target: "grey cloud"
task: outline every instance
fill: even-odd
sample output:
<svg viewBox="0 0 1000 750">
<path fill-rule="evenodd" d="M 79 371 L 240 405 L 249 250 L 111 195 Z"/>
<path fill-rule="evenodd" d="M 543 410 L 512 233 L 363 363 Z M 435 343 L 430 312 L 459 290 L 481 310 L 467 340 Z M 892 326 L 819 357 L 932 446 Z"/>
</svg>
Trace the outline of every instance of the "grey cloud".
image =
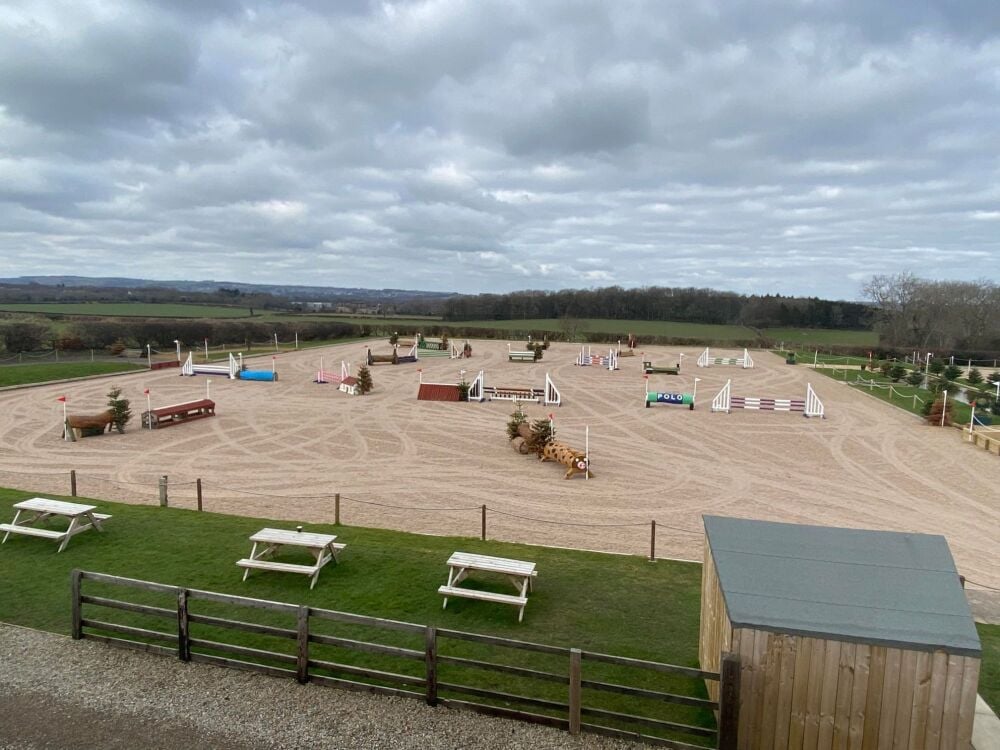
<svg viewBox="0 0 1000 750">
<path fill-rule="evenodd" d="M 558 96 L 553 102 L 512 125 L 504 135 L 504 143 L 514 156 L 537 155 L 550 155 L 563 156 L 576 153 L 615 152 L 644 141 L 649 135 L 649 107 L 647 94 L 639 90 L 583 89 Z"/>
<path fill-rule="evenodd" d="M 124 4 L 25 2 L 0 17 L 0 258 L 7 274 L 80 271 L 80 257 L 98 269 L 125 262 L 154 279 L 176 277 L 178 267 L 193 276 L 375 286 L 397 277 L 424 288 L 467 291 L 658 283 L 851 297 L 866 274 L 912 269 L 953 278 L 978 278 L 999 254 L 1000 90 L 1000 6 L 990 1 L 964 3 L 709 0 L 667 7 L 652 0 L 453 3 L 448 0 L 332 3 L 216 0 Z"/>
<path fill-rule="evenodd" d="M 171 120 L 185 109 L 186 88 L 196 68 L 197 48 L 188 34 L 168 18 L 128 14 L 124 6 L 119 16 L 94 22 L 68 14 L 55 25 L 20 23 L 0 27 L 0 101 L 8 111 L 54 130 L 73 130 L 95 126 L 126 127 L 144 119 Z"/>
</svg>

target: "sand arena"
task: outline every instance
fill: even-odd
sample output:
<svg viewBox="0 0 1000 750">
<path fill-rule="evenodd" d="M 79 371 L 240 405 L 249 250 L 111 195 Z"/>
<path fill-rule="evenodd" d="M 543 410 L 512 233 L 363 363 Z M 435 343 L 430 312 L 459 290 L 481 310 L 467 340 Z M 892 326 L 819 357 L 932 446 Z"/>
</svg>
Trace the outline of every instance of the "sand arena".
<svg viewBox="0 0 1000 750">
<path fill-rule="evenodd" d="M 278 383 L 244 382 L 210 377 L 218 416 L 151 432 L 138 427 L 148 387 L 154 407 L 205 397 L 207 377 L 184 377 L 167 370 L 0 392 L 0 483 L 43 493 L 69 493 L 68 470 L 79 472 L 79 495 L 155 504 L 157 476 L 169 475 L 171 505 L 194 507 L 194 478 L 203 478 L 205 510 L 307 522 L 333 521 L 333 493 L 342 493 L 342 522 L 440 534 L 479 535 L 481 504 L 487 504 L 489 538 L 647 555 L 651 519 L 657 520 L 657 555 L 700 560 L 702 552 L 701 513 L 711 513 L 773 520 L 945 534 L 962 573 L 979 583 L 999 587 L 1000 460 L 963 442 L 956 430 L 929 428 L 910 415 L 830 379 L 765 352 L 753 352 L 756 368 L 695 367 L 696 349 L 687 349 L 681 376 L 651 375 L 651 390 L 691 392 L 698 376 L 698 409 L 661 405 L 644 409 L 640 357 L 622 359 L 620 372 L 573 365 L 579 346 L 554 343 L 539 363 L 507 363 L 505 342 L 473 341 L 472 360 L 424 359 L 418 364 L 373 366 L 374 393 L 354 398 L 312 381 L 322 355 L 327 370 L 339 371 L 341 358 L 358 366 L 366 348 L 359 342 L 278 355 Z M 428 381 L 456 382 L 463 367 L 469 380 L 485 368 L 487 385 L 540 387 L 548 371 L 562 394 L 563 407 L 526 406 L 532 420 L 553 412 L 559 441 L 583 448 L 585 425 L 590 427 L 593 479 L 563 480 L 563 468 L 514 453 L 504 433 L 511 402 L 457 404 L 416 401 L 418 366 Z M 61 440 L 59 395 L 67 394 L 71 413 L 101 412 L 110 386 L 121 386 L 137 415 L 127 431 L 69 443 Z M 810 381 L 826 406 L 826 420 L 769 412 L 710 413 L 710 400 L 730 377 L 740 395 L 802 398 Z M 679 348 L 647 347 L 646 356 L 659 366 L 675 364 Z M 247 361 L 252 368 L 270 368 L 270 356 Z M 375 353 L 390 351 L 385 341 L 373 342 Z M 712 350 L 715 356 L 737 356 L 741 351 Z"/>
</svg>

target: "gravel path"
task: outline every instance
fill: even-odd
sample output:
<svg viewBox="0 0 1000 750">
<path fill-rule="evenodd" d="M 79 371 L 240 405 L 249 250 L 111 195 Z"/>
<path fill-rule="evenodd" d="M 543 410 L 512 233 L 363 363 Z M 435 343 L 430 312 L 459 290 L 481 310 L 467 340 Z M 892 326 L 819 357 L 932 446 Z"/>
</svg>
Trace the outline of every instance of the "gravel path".
<svg viewBox="0 0 1000 750">
<path fill-rule="evenodd" d="M 82 748 L 167 750 L 174 748 L 228 750 L 316 747 L 379 748 L 559 749 L 589 750 L 644 747 L 593 736 L 574 738 L 561 731 L 439 707 L 434 709 L 415 700 L 375 696 L 297 683 L 293 681 L 202 664 L 192 664 L 32 630 L 0 624 L 0 750 Z"/>
</svg>

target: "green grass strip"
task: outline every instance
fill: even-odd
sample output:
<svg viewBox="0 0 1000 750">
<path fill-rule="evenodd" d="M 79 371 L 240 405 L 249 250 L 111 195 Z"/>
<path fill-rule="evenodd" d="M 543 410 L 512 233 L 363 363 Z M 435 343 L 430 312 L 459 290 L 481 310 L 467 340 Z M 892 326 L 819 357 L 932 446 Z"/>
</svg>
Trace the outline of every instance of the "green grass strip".
<svg viewBox="0 0 1000 750">
<path fill-rule="evenodd" d="M 307 576 L 254 570 L 246 583 L 235 561 L 250 554 L 249 536 L 263 527 L 294 528 L 294 523 L 186 510 L 75 499 L 112 515 L 103 534 L 92 530 L 72 538 L 64 552 L 57 554 L 54 541 L 14 535 L 0 550 L 0 621 L 68 634 L 70 625 L 69 573 L 75 568 L 199 589 L 336 610 L 457 630 L 688 666 L 697 667 L 701 565 L 697 564 L 531 546 L 458 537 L 436 537 L 365 528 L 310 523 L 304 530 L 336 534 L 347 547 L 338 563 L 325 566 L 313 591 Z M 535 561 L 539 575 L 520 625 L 515 607 L 465 599 L 451 599 L 445 611 L 436 589 L 447 581 L 447 558 L 456 550 Z M 525 695 L 543 701 L 566 701 L 565 685 L 508 673 L 492 673 L 459 663 L 442 665 L 439 678 L 444 682 Z M 586 705 L 704 727 L 714 726 L 712 714 L 704 709 L 588 690 Z M 562 656 L 519 651 L 444 638 L 440 653 L 565 675 L 568 661 Z M 695 679 L 603 664 L 587 665 L 585 679 L 632 686 L 705 698 L 704 684 Z M 317 658 L 420 677 L 422 662 L 325 646 Z M 193 624 L 193 637 L 294 654 L 294 640 Z M 422 650 L 421 640 L 405 633 L 381 632 L 341 623 L 327 623 L 316 632 Z M 293 629 L 294 616 L 197 601 L 192 611 Z M 83 616 L 172 633 L 176 624 L 143 614 L 115 611 L 87 604 Z M 176 606 L 170 597 L 85 581 L 84 593 L 168 608 Z M 464 585 L 504 593 L 514 593 L 507 580 L 475 573 Z M 0 489 L 0 518 L 13 518 L 11 504 L 33 493 Z M 306 552 L 291 550 L 276 559 L 286 562 L 309 562 Z"/>
<path fill-rule="evenodd" d="M 11 386 L 62 380 L 79 377 L 145 370 L 147 365 L 124 362 L 70 362 L 62 363 L 27 364 L 0 366 L 0 386 Z"/>
</svg>

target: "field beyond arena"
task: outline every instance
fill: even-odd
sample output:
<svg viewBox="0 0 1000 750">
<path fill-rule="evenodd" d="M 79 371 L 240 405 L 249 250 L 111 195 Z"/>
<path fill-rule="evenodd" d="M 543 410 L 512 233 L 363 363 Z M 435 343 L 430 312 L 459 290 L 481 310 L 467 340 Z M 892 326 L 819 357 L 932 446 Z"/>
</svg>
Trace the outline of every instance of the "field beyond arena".
<svg viewBox="0 0 1000 750">
<path fill-rule="evenodd" d="M 357 342 L 278 355 L 278 383 L 235 381 L 210 376 L 218 416 L 151 432 L 138 427 L 149 387 L 153 407 L 204 398 L 207 376 L 179 377 L 174 369 L 0 392 L 0 485 L 66 496 L 69 469 L 77 470 L 80 496 L 155 504 L 157 477 L 169 474 L 171 506 L 195 507 L 194 479 L 203 478 L 205 510 L 309 522 L 334 520 L 333 493 L 342 493 L 342 523 L 439 534 L 479 536 L 481 504 L 487 504 L 489 538 L 634 554 L 649 554 L 650 520 L 657 521 L 657 556 L 702 559 L 701 514 L 717 514 L 791 522 L 945 534 L 962 574 L 981 584 L 1000 587 L 998 544 L 1000 459 L 965 443 L 954 429 L 931 429 L 903 411 L 765 352 L 753 352 L 756 368 L 695 367 L 698 350 L 686 349 L 681 376 L 650 375 L 650 390 L 691 392 L 698 376 L 697 410 L 667 404 L 644 408 L 641 356 L 622 359 L 620 372 L 573 365 L 580 347 L 554 343 L 537 364 L 508 363 L 506 342 L 472 341 L 472 360 L 422 359 L 418 364 L 372 366 L 375 391 L 356 398 L 312 382 L 322 356 L 327 371 L 339 372 L 341 358 L 358 368 L 366 346 Z M 455 383 L 463 367 L 468 381 L 484 368 L 487 386 L 542 387 L 547 371 L 562 394 L 563 407 L 525 406 L 531 420 L 554 414 L 558 441 L 583 449 L 585 426 L 589 426 L 593 479 L 563 479 L 564 468 L 513 452 L 504 430 L 514 404 L 417 402 L 418 367 L 427 381 Z M 70 413 L 100 413 L 110 387 L 121 387 L 136 416 L 127 431 L 65 443 L 60 439 L 62 406 L 55 398 L 67 394 Z M 827 409 L 824 421 L 789 413 L 756 412 L 710 413 L 711 399 L 731 377 L 735 395 L 802 399 L 810 381 Z M 677 363 L 679 348 L 648 347 L 645 356 L 660 367 Z M 271 369 L 270 356 L 246 361 L 250 368 Z M 376 354 L 391 351 L 384 341 L 371 343 Z M 712 356 L 737 356 L 739 352 L 713 349 Z"/>
</svg>

